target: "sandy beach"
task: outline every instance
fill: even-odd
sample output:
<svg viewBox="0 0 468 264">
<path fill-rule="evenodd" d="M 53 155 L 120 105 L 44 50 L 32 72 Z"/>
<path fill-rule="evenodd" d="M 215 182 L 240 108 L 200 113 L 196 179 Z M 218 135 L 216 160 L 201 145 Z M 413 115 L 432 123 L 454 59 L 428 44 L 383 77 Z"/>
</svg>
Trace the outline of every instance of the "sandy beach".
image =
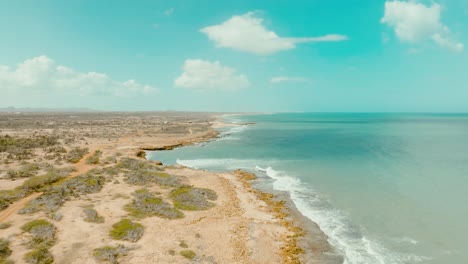
<svg viewBox="0 0 468 264">
<path fill-rule="evenodd" d="M 45 219 L 56 228 L 54 241 L 47 248 L 56 263 L 194 263 L 337 263 L 337 259 L 328 255 L 332 251 L 324 235 L 317 226 L 301 216 L 284 194 L 270 194 L 251 188 L 256 175 L 241 171 L 222 173 L 196 170 L 181 166 L 166 166 L 156 161 L 147 161 L 143 150 L 167 150 L 213 139 L 219 135 L 216 129 L 224 125 L 218 115 L 202 113 L 168 113 L 103 113 L 81 114 L 67 113 L 45 114 L 1 114 L 1 137 L 22 138 L 41 136 L 55 137 L 57 141 L 46 147 L 40 146 L 29 149 L 31 155 L 21 156 L 9 153 L 8 149 L 0 153 L 4 162 L 0 165 L 0 199 L 10 199 L 0 212 L 0 223 L 8 227 L 0 230 L 0 238 L 8 242 L 11 253 L 1 258 L 16 263 L 27 263 L 26 255 L 35 248 L 30 243 L 36 234 L 25 231 L 24 225 L 32 220 Z M 102 186 L 97 190 L 67 196 L 53 212 L 43 207 L 25 212 L 22 208 L 31 208 L 35 201 L 45 195 L 51 195 L 50 186 L 60 186 L 84 176 L 104 175 Z M 167 206 L 184 215 L 173 219 L 156 215 L 135 215 L 128 208 L 141 188 L 164 202 Z M 39 177 L 52 167 L 57 169 L 74 168 L 71 172 L 54 182 L 26 192 L 14 199 L 7 197 L 9 190 L 26 190 L 24 186 L 31 177 Z M 114 224 L 123 219 L 128 219 L 143 226 L 144 232 L 138 240 L 132 241 L 116 239 L 109 235 Z M 212 190 L 216 194 L 207 201 L 208 208 L 177 207 L 175 191 L 189 188 L 203 194 L 203 201 Z M 144 173 L 141 168 L 149 168 L 150 172 L 174 183 L 167 184 L 155 183 L 151 180 L 136 182 L 130 176 L 137 177 L 132 168 L 121 164 L 137 164 L 139 172 Z M 11 171 L 17 171 L 28 164 L 37 164 L 38 169 L 30 176 L 13 177 Z M 75 164 L 66 160 L 72 149 L 88 149 Z M 95 250 L 104 247 L 119 247 L 126 249 L 103 257 Z M 102 221 L 91 222 L 86 220 L 85 208 L 92 208 L 99 216 Z M 51 157 L 49 150 L 61 146 L 66 151 Z"/>
</svg>

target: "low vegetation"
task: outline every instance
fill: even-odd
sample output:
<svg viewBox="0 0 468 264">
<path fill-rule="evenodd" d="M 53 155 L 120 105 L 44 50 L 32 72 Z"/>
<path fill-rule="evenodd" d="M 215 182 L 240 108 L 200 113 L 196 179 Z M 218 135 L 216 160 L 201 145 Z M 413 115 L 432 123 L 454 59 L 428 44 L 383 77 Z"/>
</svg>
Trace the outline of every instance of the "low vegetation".
<svg viewBox="0 0 468 264">
<path fill-rule="evenodd" d="M 169 219 L 174 219 L 181 218 L 184 216 L 182 212 L 176 209 L 170 204 L 162 200 L 162 198 L 157 197 L 148 191 L 148 189 L 141 189 L 133 192 L 134 199 L 131 204 L 128 204 L 125 208 L 131 215 L 140 218 L 152 216 L 157 216 Z"/>
<path fill-rule="evenodd" d="M 36 176 L 38 172 L 40 169 L 40 165 L 36 163 L 25 163 L 17 170 L 8 170 L 6 175 L 5 178 L 14 180 L 15 179 L 33 177 L 31 176 Z"/>
<path fill-rule="evenodd" d="M 58 144 L 58 138 L 54 136 L 35 135 L 28 137 L 14 137 L 7 135 L 0 135 L 0 153 L 4 152 L 8 153 L 7 158 L 12 159 L 23 160 L 32 158 L 34 155 L 33 151 L 38 148 L 45 148 L 53 146 Z"/>
<path fill-rule="evenodd" d="M 116 246 L 106 246 L 94 249 L 93 254 L 96 259 L 100 261 L 108 261 L 112 264 L 116 264 L 120 263 L 118 261 L 119 257 L 124 256 L 132 249 L 123 245 L 118 245 Z"/>
<path fill-rule="evenodd" d="M 31 247 L 36 247 L 43 246 L 50 247 L 55 243 L 55 239 L 56 229 L 54 225 L 46 220 L 42 219 L 37 219 L 39 220 L 34 220 L 27 223 L 21 227 L 22 230 L 31 234 L 32 236 L 30 244 Z"/>
<path fill-rule="evenodd" d="M 0 229 L 6 229 L 10 227 L 11 227 L 12 224 L 10 222 L 6 222 L 4 223 L 0 223 Z"/>
<path fill-rule="evenodd" d="M 78 197 L 81 195 L 99 192 L 105 183 L 105 178 L 101 175 L 97 175 L 92 172 L 72 178 L 68 178 L 44 190 L 42 195 L 26 204 L 19 212 L 21 214 L 29 214 L 41 211 L 46 212 L 50 217 L 64 204 L 66 200 L 72 197 Z"/>
<path fill-rule="evenodd" d="M 25 254 L 24 259 L 26 263 L 33 264 L 49 264 L 54 263 L 54 258 L 53 256 L 47 247 L 41 246 L 35 248 L 31 251 Z"/>
<path fill-rule="evenodd" d="M 23 231 L 29 233 L 31 236 L 31 240 L 27 245 L 33 249 L 24 255 L 24 259 L 27 263 L 36 264 L 36 263 L 47 264 L 55 262 L 53 256 L 48 249 L 55 243 L 56 239 L 56 227 L 51 223 L 46 220 L 42 219 L 37 219 L 24 224 L 21 228 Z"/>
<path fill-rule="evenodd" d="M 190 250 L 182 250 L 178 253 L 182 256 L 186 258 L 191 260 L 195 258 L 196 257 L 196 253 L 194 251 Z"/>
<path fill-rule="evenodd" d="M 125 181 L 130 184 L 137 185 L 141 185 L 156 184 L 163 187 L 177 187 L 182 185 L 180 181 L 176 176 L 170 175 L 164 172 L 156 164 L 147 161 L 128 158 L 122 158 L 116 167 L 126 170 L 125 177 Z"/>
<path fill-rule="evenodd" d="M 91 208 L 85 208 L 84 210 L 83 208 L 83 213 L 84 213 L 86 217 L 83 219 L 87 222 L 98 223 L 103 223 L 104 221 L 104 217 L 100 216 L 96 210 Z"/>
<path fill-rule="evenodd" d="M 189 211 L 198 210 L 205 210 L 211 208 L 215 205 L 214 203 L 207 201 L 210 200 L 212 201 L 217 199 L 217 195 L 215 191 L 208 189 L 192 187 L 193 186 L 182 186 L 171 191 L 169 195 L 173 202 L 175 208 L 182 210 L 191 210 Z"/>
<path fill-rule="evenodd" d="M 114 228 L 110 231 L 110 235 L 113 239 L 120 240 L 125 240 L 129 241 L 134 242 L 138 241 L 143 235 L 144 231 L 144 227 L 140 224 L 132 221 L 128 219 L 122 219 L 122 220 L 118 222 L 112 226 Z"/>
<path fill-rule="evenodd" d="M 73 149 L 69 151 L 65 157 L 65 160 L 71 163 L 76 163 L 80 161 L 83 157 L 85 155 L 88 153 L 88 149 L 86 148 L 73 148 Z"/>
<path fill-rule="evenodd" d="M 86 163 L 89 164 L 99 164 L 100 162 L 100 157 L 102 156 L 102 152 L 103 151 L 97 150 L 93 153 L 94 154 L 90 156 L 86 159 Z"/>
<path fill-rule="evenodd" d="M 10 248 L 9 247 L 9 241 L 5 239 L 1 238 L 0 239 L 0 263 L 2 263 L 7 260 L 5 259 L 10 256 L 12 252 Z"/>
</svg>

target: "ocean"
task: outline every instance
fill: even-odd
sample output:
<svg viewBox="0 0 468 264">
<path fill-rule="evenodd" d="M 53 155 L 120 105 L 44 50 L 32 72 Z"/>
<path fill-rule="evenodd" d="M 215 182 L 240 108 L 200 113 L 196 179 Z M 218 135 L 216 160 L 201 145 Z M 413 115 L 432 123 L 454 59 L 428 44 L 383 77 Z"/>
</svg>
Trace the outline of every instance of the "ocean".
<svg viewBox="0 0 468 264">
<path fill-rule="evenodd" d="M 288 192 L 295 205 L 303 215 L 317 223 L 327 236 L 329 241 L 345 259 L 345 263 L 352 264 L 388 263 L 457 264 L 468 263 L 468 114 L 338 114 L 292 113 L 284 114 L 225 116 L 225 122 L 238 123 L 252 122 L 256 124 L 224 128 L 220 139 L 197 145 L 161 152 L 150 152 L 148 158 L 160 160 L 166 164 L 181 164 L 189 167 L 223 171 L 241 168 L 254 172 L 264 179 L 270 188 Z"/>
</svg>

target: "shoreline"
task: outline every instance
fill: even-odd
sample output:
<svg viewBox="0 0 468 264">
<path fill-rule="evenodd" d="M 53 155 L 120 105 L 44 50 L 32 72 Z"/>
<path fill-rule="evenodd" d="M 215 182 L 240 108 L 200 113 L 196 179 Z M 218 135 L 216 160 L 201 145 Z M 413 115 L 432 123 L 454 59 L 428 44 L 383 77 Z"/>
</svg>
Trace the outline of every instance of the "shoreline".
<svg viewBox="0 0 468 264">
<path fill-rule="evenodd" d="M 62 118 L 65 125 L 57 130 L 37 127 L 37 122 L 27 130 L 15 130 L 17 126 L 13 124 L 11 129 L 5 129 L 2 133 L 20 137 L 27 137 L 36 132 L 46 135 L 52 135 L 61 129 L 60 139 L 65 141 L 68 135 L 81 139 L 66 147 L 68 152 L 72 148 L 88 148 L 88 154 L 82 156 L 80 161 L 71 165 L 75 170 L 62 180 L 79 179 L 94 171 L 117 168 L 122 160 L 133 159 L 168 174 L 170 178 L 192 188 L 207 188 L 216 192 L 218 198 L 212 203 L 217 205 L 207 210 L 183 211 L 184 218 L 172 220 L 158 217 L 138 218 L 133 217 L 124 209 L 141 186 L 128 182 L 128 172 L 121 171 L 114 175 L 109 175 L 99 191 L 67 198 L 53 215 L 41 210 L 28 214 L 17 213 L 26 205 L 42 197 L 42 192 L 47 193 L 47 189 L 41 189 L 11 203 L 7 209 L 0 211 L 0 224 L 10 225 L 2 231 L 1 239 L 8 239 L 12 252 L 8 259 L 21 263 L 29 249 L 26 242 L 31 236 L 21 230 L 21 226 L 34 219 L 48 219 L 57 229 L 56 240 L 49 250 L 57 263 L 99 263 L 92 252 L 98 247 L 122 245 L 133 250 L 119 257 L 123 263 L 191 263 L 176 252 L 185 244 L 196 253 L 196 259 L 203 263 L 333 263 L 324 261 L 330 248 L 323 233 L 299 212 L 285 193 L 271 192 L 256 189 L 254 181 L 247 181 L 234 172 L 214 172 L 193 169 L 179 165 L 169 166 L 146 159 L 144 149 L 172 149 L 217 139 L 221 134 L 218 129 L 226 125 L 219 121 L 219 116 L 191 117 L 173 117 L 161 116 L 159 121 L 152 115 L 135 116 L 130 119 L 126 116 L 108 116 L 108 124 L 102 125 L 103 116 L 98 115 L 85 126 L 65 116 L 54 115 L 49 118 Z M 108 234 L 115 222 L 129 217 L 145 226 L 145 233 L 139 242 L 114 241 Z M 84 221 L 83 208 L 93 208 L 105 219 L 104 223 L 95 224 Z M 150 184 L 143 186 L 169 202 L 171 188 Z M 10 182 L 5 178 L 6 170 L 21 168 L 21 162 L 15 161 L 0 167 L 0 182 Z M 101 160 L 111 160 L 111 163 L 88 164 L 87 160 L 96 152 L 101 151 Z M 12 181 L 6 191 L 24 183 L 23 179 Z M 38 162 L 48 153 L 40 150 L 32 162 Z M 110 132 L 120 123 L 124 124 L 114 136 L 110 137 Z M 60 168 L 71 166 L 60 159 L 54 163 Z M 147 122 L 155 123 L 148 127 Z"/>
<path fill-rule="evenodd" d="M 292 235 L 285 236 L 282 241 L 284 244 L 281 248 L 282 263 L 309 263 L 332 264 L 344 263 L 343 257 L 337 254 L 328 241 L 327 235 L 322 231 L 317 223 L 303 215 L 296 206 L 289 193 L 273 189 L 269 190 L 255 186 L 255 180 L 259 177 L 254 173 L 238 169 L 227 173 L 236 176 L 236 180 L 240 182 L 247 192 L 252 193 L 260 200 L 266 203 L 267 207 L 267 211 L 274 214 L 274 216 Z M 148 151 L 161 151 L 172 150 L 180 147 L 193 146 L 199 143 L 204 143 L 221 137 L 222 133 L 218 131 L 219 128 L 236 127 L 255 124 L 250 122 L 244 123 L 227 123 L 223 121 L 223 116 L 217 116 L 217 121 L 210 126 L 218 133 L 213 133 L 213 137 L 204 137 L 198 142 L 194 141 L 187 144 L 183 143 L 159 148 L 146 148 L 141 150 Z M 178 165 L 168 165 L 187 168 L 194 170 L 211 172 L 203 169 L 197 169 L 177 164 Z M 233 115 L 243 115 L 241 114 L 230 114 Z"/>
</svg>

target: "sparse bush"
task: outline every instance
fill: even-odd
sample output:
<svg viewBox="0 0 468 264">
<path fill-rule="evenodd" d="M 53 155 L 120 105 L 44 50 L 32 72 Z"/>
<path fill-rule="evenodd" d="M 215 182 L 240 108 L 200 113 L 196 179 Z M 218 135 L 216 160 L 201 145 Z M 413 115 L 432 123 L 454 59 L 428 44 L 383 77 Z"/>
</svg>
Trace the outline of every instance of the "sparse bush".
<svg viewBox="0 0 468 264">
<path fill-rule="evenodd" d="M 209 189 L 197 188 L 190 186 L 183 186 L 173 190 L 169 194 L 173 201 L 175 208 L 183 210 L 205 210 L 213 207 L 215 204 L 208 201 L 209 200 L 216 200 L 218 195 L 214 191 Z"/>
<path fill-rule="evenodd" d="M 157 216 L 170 219 L 174 219 L 181 218 L 184 216 L 182 212 L 176 209 L 170 204 L 164 201 L 160 198 L 153 195 L 146 189 L 141 189 L 133 192 L 134 199 L 132 203 L 125 206 L 125 209 L 133 216 L 141 218 L 151 216 Z"/>
<path fill-rule="evenodd" d="M 194 251 L 190 250 L 183 250 L 179 252 L 180 255 L 186 258 L 191 260 L 195 258 L 196 254 Z"/>
<path fill-rule="evenodd" d="M 2 135 L 0 138 L 0 153 L 5 152 L 9 153 L 8 158 L 15 158 L 19 160 L 27 159 L 32 158 L 33 154 L 32 150 L 39 148 L 44 148 L 52 146 L 58 144 L 57 137 L 53 136 L 45 136 L 35 135 L 27 138 L 17 137 L 12 137 L 8 135 Z"/>
<path fill-rule="evenodd" d="M 129 241 L 134 242 L 138 241 L 142 236 L 144 231 L 144 227 L 140 224 L 132 221 L 128 219 L 122 219 L 122 220 L 118 222 L 112 226 L 113 228 L 110 232 L 110 236 L 115 239 L 120 240 L 125 240 Z"/>
<path fill-rule="evenodd" d="M 11 227 L 12 224 L 10 222 L 6 222 L 4 223 L 0 223 L 0 229 L 6 229 L 10 227 Z"/>
<path fill-rule="evenodd" d="M 86 163 L 89 164 L 99 164 L 101 155 L 102 155 L 102 151 L 98 150 L 97 150 L 93 153 L 94 154 L 90 156 L 86 159 Z"/>
<path fill-rule="evenodd" d="M 152 162 L 127 158 L 122 158 L 120 162 L 117 164 L 117 168 L 129 170 L 125 174 L 125 181 L 130 184 L 139 185 L 145 185 L 153 183 L 157 184 L 161 186 L 170 187 L 176 187 L 182 185 L 178 178 L 172 175 L 170 175 L 161 171 L 161 168 Z"/>
<path fill-rule="evenodd" d="M 12 252 L 10 248 L 9 247 L 9 241 L 5 239 L 1 238 L 0 239 L 0 263 L 9 256 L 10 256 Z"/>
<path fill-rule="evenodd" d="M 71 197 L 78 197 L 81 195 L 99 192 L 105 183 L 105 178 L 101 175 L 94 175 L 92 172 L 90 173 L 71 178 L 66 179 L 59 184 L 52 186 L 45 190 L 43 194 L 37 198 L 31 201 L 18 211 L 21 214 L 28 214 L 40 211 L 44 211 L 50 215 L 57 211 L 61 207 L 65 201 Z"/>
<path fill-rule="evenodd" d="M 37 175 L 38 170 L 39 172 L 40 166 L 36 163 L 26 163 L 21 166 L 19 170 L 15 171 L 16 170 L 8 170 L 5 178 L 8 179 L 13 179 L 31 177 Z"/>
<path fill-rule="evenodd" d="M 21 188 L 21 186 L 11 190 L 0 190 L 0 210 L 2 210 L 6 208 L 12 203 L 28 195 L 28 192 L 27 192 Z"/>
<path fill-rule="evenodd" d="M 86 216 L 84 220 L 88 222 L 98 223 L 102 223 L 104 222 L 104 218 L 98 214 L 96 210 L 91 208 L 86 208 L 82 210 Z"/>
<path fill-rule="evenodd" d="M 69 151 L 65 157 L 66 161 L 67 161 L 71 163 L 75 163 L 79 162 L 82 158 L 82 157 L 88 153 L 88 149 L 86 148 L 73 148 L 73 149 Z"/>
<path fill-rule="evenodd" d="M 27 223 L 21 227 L 22 230 L 31 234 L 32 236 L 30 246 L 39 248 L 41 247 L 45 247 L 47 248 L 51 246 L 55 243 L 55 237 L 56 229 L 54 225 L 46 220 L 42 219 L 37 219 L 39 220 L 34 220 Z"/>
<path fill-rule="evenodd" d="M 113 264 L 117 264 L 118 263 L 118 259 L 120 256 L 124 256 L 133 248 L 126 247 L 123 245 L 118 245 L 114 247 L 110 246 L 106 246 L 94 249 L 93 254 L 97 260 L 104 261 L 108 261 Z"/>
<path fill-rule="evenodd" d="M 29 193 L 34 191 L 38 191 L 38 190 L 55 182 L 56 182 L 62 178 L 64 176 L 56 172 L 58 171 L 50 170 L 52 171 L 50 171 L 43 175 L 37 176 L 32 177 L 28 179 L 22 184 L 21 189 L 22 189 Z"/>
<path fill-rule="evenodd" d="M 183 248 L 188 248 L 189 247 L 187 243 L 186 242 L 182 240 L 181 242 L 180 240 L 179 246 Z"/>
<path fill-rule="evenodd" d="M 50 264 L 54 262 L 54 258 L 53 256 L 48 249 L 49 248 L 44 246 L 40 246 L 25 254 L 24 260 L 28 263 L 33 264 Z"/>
</svg>

